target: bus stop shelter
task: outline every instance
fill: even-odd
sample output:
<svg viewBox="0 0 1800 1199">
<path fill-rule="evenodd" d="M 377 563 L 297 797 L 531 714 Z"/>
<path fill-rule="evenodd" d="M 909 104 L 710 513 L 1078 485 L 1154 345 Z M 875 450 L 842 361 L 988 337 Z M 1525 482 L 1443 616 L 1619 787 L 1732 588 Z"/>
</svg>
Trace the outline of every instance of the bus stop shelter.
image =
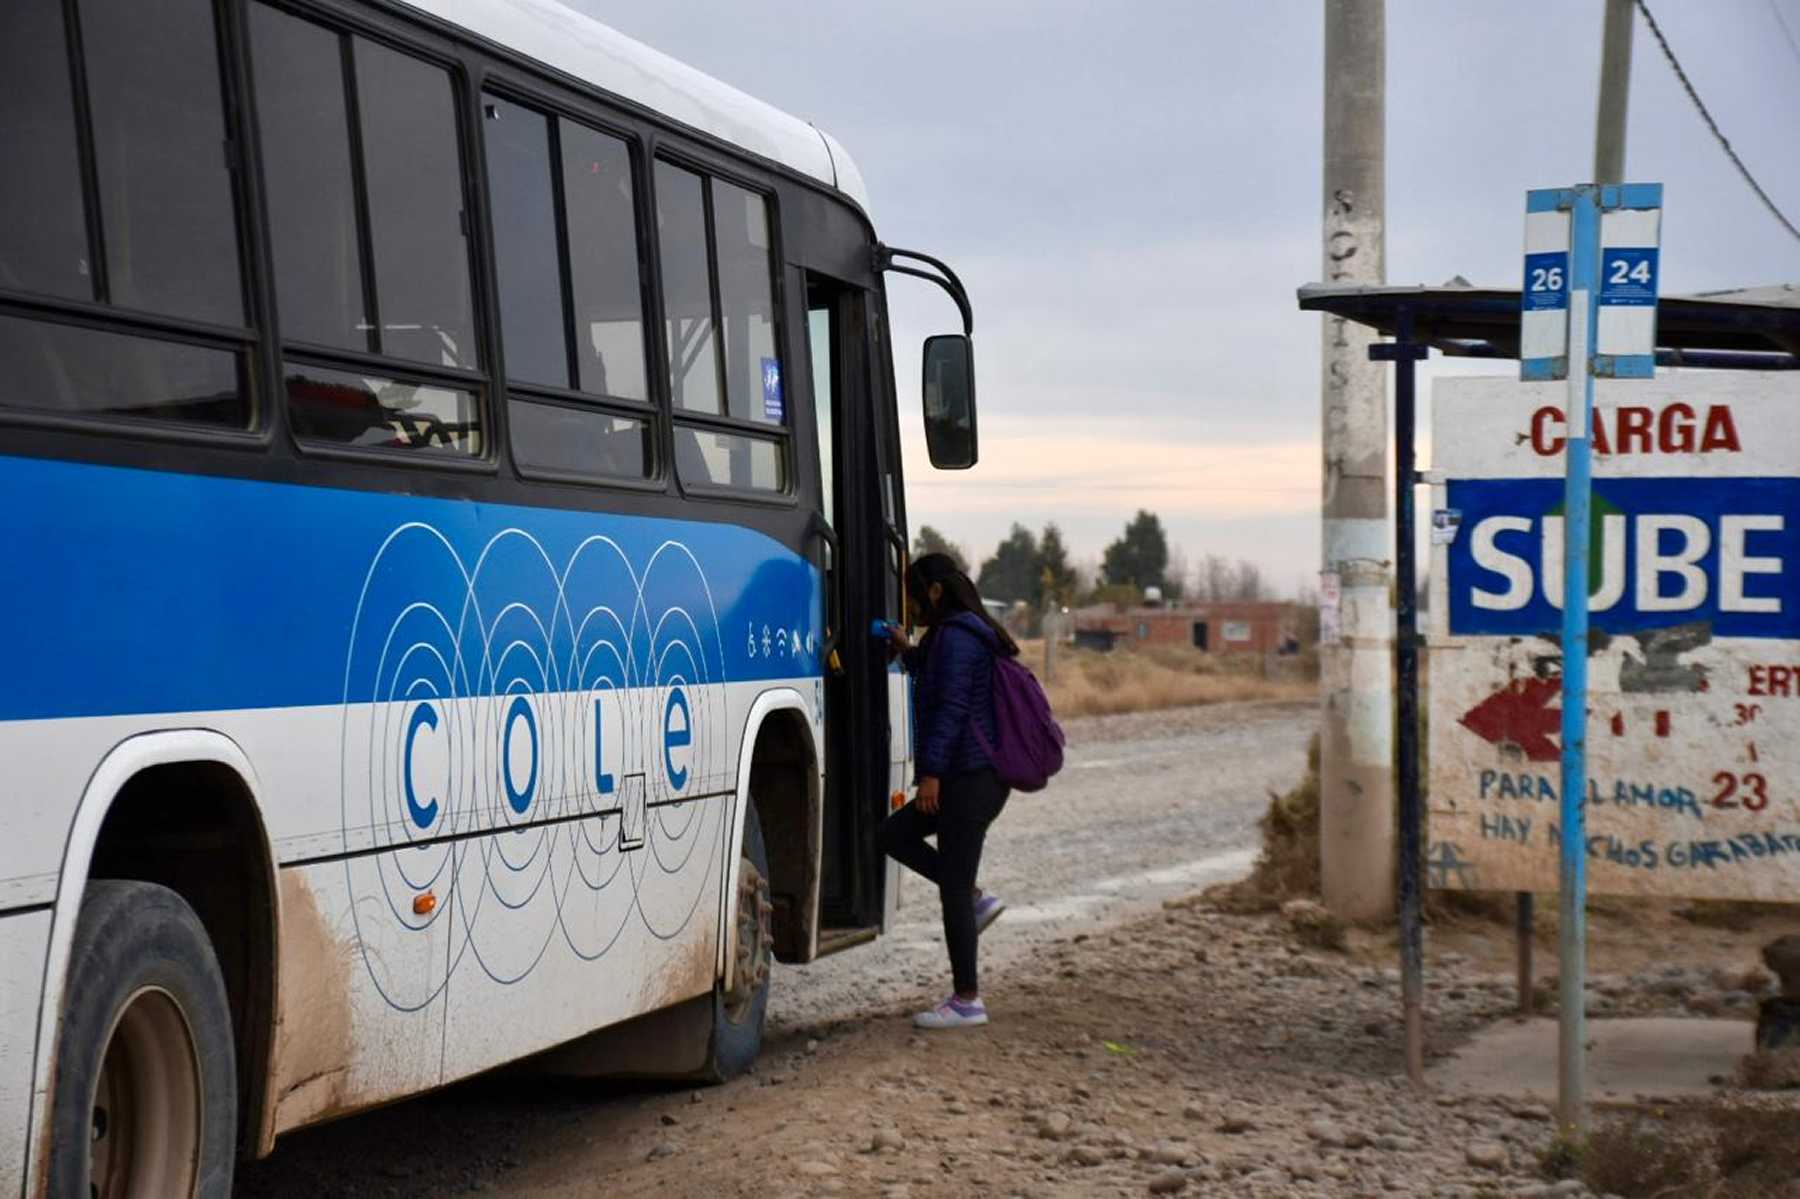
<svg viewBox="0 0 1800 1199">
<path fill-rule="evenodd" d="M 1478 288 L 1458 278 L 1440 287 L 1310 284 L 1298 289 L 1298 308 L 1343 318 L 1371 328 L 1391 340 L 1370 346 L 1371 359 L 1396 363 L 1394 396 L 1396 656 L 1401 950 L 1409 1074 L 1417 1081 L 1423 1077 L 1421 884 L 1423 815 L 1420 782 L 1416 509 L 1415 488 L 1424 481 L 1416 466 L 1416 364 L 1435 350 L 1449 357 L 1509 360 L 1519 358 L 1521 294 L 1517 288 Z M 1659 298 L 1657 308 L 1655 359 L 1658 366 L 1762 372 L 1800 370 L 1800 284 L 1778 285 Z M 1518 896 L 1520 1004 L 1526 1009 L 1531 998 L 1531 896 Z"/>
</svg>

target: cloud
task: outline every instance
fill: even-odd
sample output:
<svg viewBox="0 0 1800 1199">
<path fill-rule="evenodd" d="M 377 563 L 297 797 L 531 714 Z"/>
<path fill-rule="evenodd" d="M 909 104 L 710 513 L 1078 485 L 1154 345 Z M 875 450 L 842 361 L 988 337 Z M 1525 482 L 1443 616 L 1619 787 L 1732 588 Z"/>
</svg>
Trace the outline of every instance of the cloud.
<svg viewBox="0 0 1800 1199">
<path fill-rule="evenodd" d="M 735 0 L 574 0 L 604 21 L 835 133 L 868 178 L 881 237 L 946 257 L 974 294 L 984 460 L 975 471 L 948 477 L 929 470 L 918 434 L 918 340 L 955 327 L 951 305 L 921 282 L 889 281 L 913 524 L 926 520 L 985 552 L 1013 521 L 1061 520 L 1078 555 L 1094 556 L 1139 506 L 1163 511 L 1172 536 L 1190 552 L 1249 556 L 1277 579 L 1297 579 L 1317 569 L 1320 317 L 1296 311 L 1294 289 L 1320 275 L 1322 44 L 1319 0 L 1140 0 L 1120 5 L 1071 0 L 938 0 L 821 6 L 810 0 L 770 0 L 752 10 Z M 1581 181 L 1590 169 L 1601 13 L 1594 3 L 1390 0 L 1387 6 L 1387 278 L 1438 284 L 1457 272 L 1478 283 L 1518 284 L 1524 191 Z M 1634 46 L 1628 162 L 1632 177 L 1665 182 L 1664 288 L 1673 291 L 1800 279 L 1800 252 L 1733 173 L 1639 20 Z M 1800 214 L 1800 156 L 1792 151 L 1800 68 L 1767 0 L 1662 1 L 1651 5 L 1727 135 L 1789 215 Z M 1800 28 L 1796 0 L 1775 0 Z"/>
</svg>

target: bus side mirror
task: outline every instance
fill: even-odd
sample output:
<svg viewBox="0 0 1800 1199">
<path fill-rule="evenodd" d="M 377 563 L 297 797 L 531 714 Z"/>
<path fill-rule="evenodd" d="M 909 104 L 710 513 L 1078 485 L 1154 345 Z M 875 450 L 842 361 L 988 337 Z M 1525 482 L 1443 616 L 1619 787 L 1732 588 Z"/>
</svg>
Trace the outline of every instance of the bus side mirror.
<svg viewBox="0 0 1800 1199">
<path fill-rule="evenodd" d="M 924 344 L 922 375 L 924 428 L 931 464 L 938 469 L 955 470 L 967 469 L 975 465 L 978 457 L 974 373 L 971 341 L 966 335 L 940 335 L 927 338 Z"/>
</svg>

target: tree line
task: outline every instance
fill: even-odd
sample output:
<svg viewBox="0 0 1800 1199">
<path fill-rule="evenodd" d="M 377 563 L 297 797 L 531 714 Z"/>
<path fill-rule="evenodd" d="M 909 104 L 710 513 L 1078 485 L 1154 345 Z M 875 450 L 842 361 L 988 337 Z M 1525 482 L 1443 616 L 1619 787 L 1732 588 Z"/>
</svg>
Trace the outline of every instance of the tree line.
<svg viewBox="0 0 1800 1199">
<path fill-rule="evenodd" d="M 1085 568 L 1072 562 L 1059 527 L 1052 521 L 1038 535 L 1018 522 L 976 570 L 961 547 L 927 524 L 919 529 L 913 545 L 914 556 L 944 552 L 975 580 L 984 598 L 1028 605 L 1034 612 L 1049 606 L 1078 606 L 1110 602 L 1131 606 L 1142 602 L 1149 588 L 1157 588 L 1165 600 L 1223 601 L 1271 599 L 1271 590 L 1260 568 L 1247 560 L 1232 561 L 1222 555 L 1208 554 L 1191 568 L 1179 550 L 1172 551 L 1159 516 L 1140 509 L 1104 552 L 1096 568 Z"/>
</svg>

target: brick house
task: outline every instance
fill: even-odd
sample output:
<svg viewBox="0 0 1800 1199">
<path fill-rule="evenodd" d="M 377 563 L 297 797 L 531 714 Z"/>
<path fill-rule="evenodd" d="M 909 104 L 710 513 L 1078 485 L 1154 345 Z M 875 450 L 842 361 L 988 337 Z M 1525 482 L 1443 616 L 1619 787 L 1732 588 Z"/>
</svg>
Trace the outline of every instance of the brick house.
<svg viewBox="0 0 1800 1199">
<path fill-rule="evenodd" d="M 1123 610 L 1111 605 L 1079 610 L 1071 614 L 1077 643 L 1099 648 L 1142 643 L 1162 645 L 1190 645 L 1210 653 L 1266 653 L 1295 652 L 1299 647 L 1299 605 L 1283 601 L 1201 603 L 1177 606 L 1137 607 Z"/>
</svg>

